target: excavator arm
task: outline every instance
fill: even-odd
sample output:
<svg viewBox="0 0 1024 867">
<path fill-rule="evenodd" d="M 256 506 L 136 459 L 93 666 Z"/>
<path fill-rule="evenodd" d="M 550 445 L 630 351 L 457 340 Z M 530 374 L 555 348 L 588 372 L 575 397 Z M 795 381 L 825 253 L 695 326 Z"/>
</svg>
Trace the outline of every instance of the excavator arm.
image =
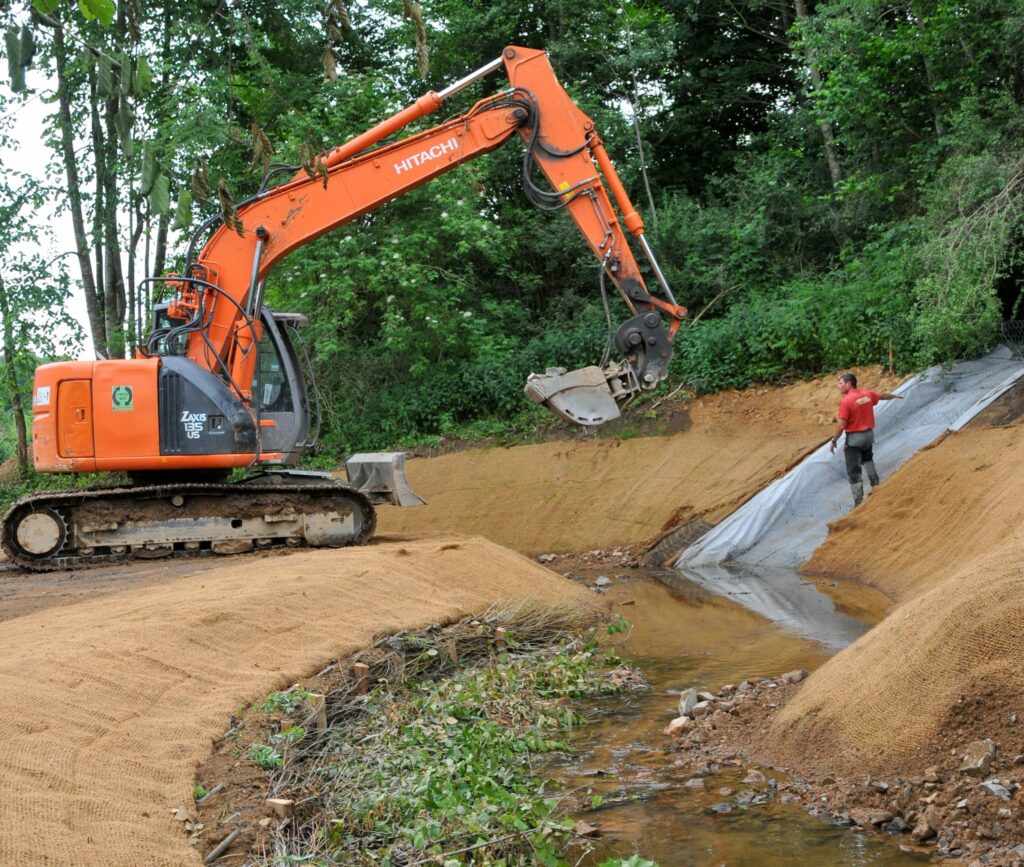
<svg viewBox="0 0 1024 867">
<path fill-rule="evenodd" d="M 324 156 L 313 177 L 300 170 L 288 182 L 262 192 L 238 206 L 241 229 L 220 223 L 193 261 L 198 239 L 218 221 L 210 221 L 193 239 L 186 275 L 175 283 L 176 295 L 168 310 L 178 338 L 187 337 L 186 357 L 226 380 L 245 402 L 252 398 L 264 279 L 284 256 L 320 236 L 371 211 L 467 161 L 494 150 L 517 134 L 526 145 L 522 175 L 528 197 L 542 210 L 568 210 L 600 264 L 603 290 L 605 276 L 613 282 L 632 314 L 615 332 L 615 344 L 623 360 L 568 373 L 558 368 L 530 376 L 526 394 L 570 421 L 595 425 L 619 415 L 618 407 L 665 378 L 675 336 L 687 310 L 677 305 L 645 238 L 643 222 L 625 192 L 591 120 L 578 108 L 558 82 L 544 51 L 508 46 L 502 56 L 440 92 L 430 92 L 399 113 Z M 422 132 L 382 146 L 382 141 L 414 121 L 440 108 L 453 94 L 503 65 L 512 87 L 476 103 L 468 112 Z M 612 202 L 613 197 L 628 231 L 639 241 L 667 299 L 650 295 Z M 552 189 L 543 189 L 535 183 L 535 167 L 544 174 Z"/>
</svg>

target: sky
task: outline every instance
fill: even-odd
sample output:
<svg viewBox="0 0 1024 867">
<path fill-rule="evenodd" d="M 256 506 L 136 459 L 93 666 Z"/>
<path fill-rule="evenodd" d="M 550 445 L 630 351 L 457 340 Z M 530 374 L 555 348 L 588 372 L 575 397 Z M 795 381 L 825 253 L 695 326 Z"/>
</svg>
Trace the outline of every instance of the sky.
<svg viewBox="0 0 1024 867">
<path fill-rule="evenodd" d="M 9 102 L 9 110 L 15 117 L 13 134 L 19 145 L 12 149 L 0 148 L 0 170 L 25 173 L 44 181 L 48 161 L 55 159 L 54 152 L 44 144 L 45 119 L 53 108 L 42 101 L 49 89 L 46 79 L 38 71 L 30 70 L 27 77 L 31 92 L 24 103 Z M 42 253 L 50 258 L 49 254 L 74 253 L 76 248 L 70 212 L 55 205 L 34 213 L 35 220 L 41 227 L 48 225 L 52 228 L 54 241 Z M 81 282 L 77 259 L 69 256 L 67 262 L 72 281 L 72 295 L 68 302 L 69 309 L 74 319 L 81 323 L 85 337 L 73 358 L 94 360 L 84 292 Z"/>
</svg>

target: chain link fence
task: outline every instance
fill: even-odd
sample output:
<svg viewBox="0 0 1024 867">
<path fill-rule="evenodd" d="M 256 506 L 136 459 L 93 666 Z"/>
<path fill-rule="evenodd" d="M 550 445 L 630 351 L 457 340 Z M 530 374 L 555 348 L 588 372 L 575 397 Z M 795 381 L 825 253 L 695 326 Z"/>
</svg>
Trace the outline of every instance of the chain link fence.
<svg viewBox="0 0 1024 867">
<path fill-rule="evenodd" d="M 1024 320 L 1010 320 L 1004 321 L 1001 325 L 1001 330 L 1004 340 L 1018 357 L 1024 359 Z"/>
</svg>

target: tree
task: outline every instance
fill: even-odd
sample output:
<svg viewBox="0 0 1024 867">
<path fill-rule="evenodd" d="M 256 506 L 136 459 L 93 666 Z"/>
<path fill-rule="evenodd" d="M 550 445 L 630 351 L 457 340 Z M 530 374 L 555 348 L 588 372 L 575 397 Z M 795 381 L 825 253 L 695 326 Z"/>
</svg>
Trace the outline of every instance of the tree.
<svg viewBox="0 0 1024 867">
<path fill-rule="evenodd" d="M 45 191 L 32 178 L 6 173 L 0 180 L 0 252 L 0 337 L 2 341 L 3 376 L 0 385 L 4 405 L 11 410 L 16 430 L 16 458 L 22 472 L 27 471 L 29 458 L 26 425 L 26 396 L 34 367 L 40 360 L 56 358 L 61 351 L 72 348 L 81 335 L 78 324 L 68 311 L 69 278 L 62 254 L 41 255 L 44 238 L 32 227 L 28 212 L 41 208 L 46 200 Z M 4 136 L 0 135 L 0 145 L 5 145 Z"/>
</svg>

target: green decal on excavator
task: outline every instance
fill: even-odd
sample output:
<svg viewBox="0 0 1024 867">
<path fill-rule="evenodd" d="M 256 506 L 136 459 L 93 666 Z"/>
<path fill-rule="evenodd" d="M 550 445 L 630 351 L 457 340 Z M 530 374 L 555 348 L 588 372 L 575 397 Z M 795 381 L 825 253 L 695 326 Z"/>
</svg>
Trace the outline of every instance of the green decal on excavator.
<svg viewBox="0 0 1024 867">
<path fill-rule="evenodd" d="M 123 385 L 112 387 L 112 410 L 115 412 L 125 412 L 133 410 L 133 392 L 131 386 Z"/>
</svg>

